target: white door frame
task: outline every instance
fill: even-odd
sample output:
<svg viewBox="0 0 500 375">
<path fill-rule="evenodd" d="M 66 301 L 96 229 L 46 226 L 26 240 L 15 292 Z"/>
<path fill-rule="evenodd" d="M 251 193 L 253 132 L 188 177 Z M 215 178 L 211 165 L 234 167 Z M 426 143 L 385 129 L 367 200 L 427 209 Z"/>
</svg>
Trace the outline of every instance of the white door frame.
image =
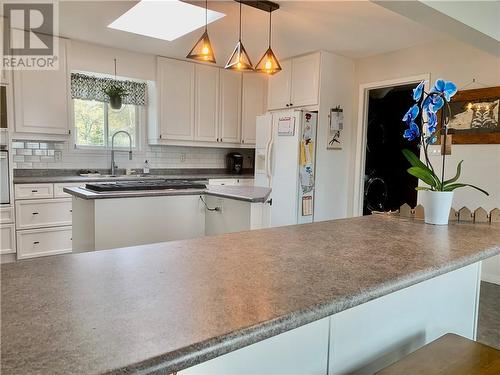
<svg viewBox="0 0 500 375">
<path fill-rule="evenodd" d="M 358 119 L 356 139 L 356 147 L 354 171 L 354 189 L 352 210 L 353 216 L 361 216 L 363 213 L 364 178 L 366 150 L 367 132 L 368 100 L 368 94 L 369 90 L 393 86 L 397 86 L 414 83 L 416 84 L 424 80 L 430 81 L 430 73 L 416 75 L 375 82 L 360 84 L 359 88 L 358 107 Z M 425 87 L 428 89 L 428 82 Z"/>
</svg>

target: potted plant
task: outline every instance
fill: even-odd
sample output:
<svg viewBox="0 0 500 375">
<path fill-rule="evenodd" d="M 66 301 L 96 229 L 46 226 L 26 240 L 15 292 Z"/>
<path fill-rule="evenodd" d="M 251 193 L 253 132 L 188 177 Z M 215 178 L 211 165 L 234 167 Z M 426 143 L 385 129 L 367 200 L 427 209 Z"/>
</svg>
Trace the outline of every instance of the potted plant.
<svg viewBox="0 0 500 375">
<path fill-rule="evenodd" d="M 110 84 L 104 91 L 105 93 L 109 98 L 109 102 L 112 109 L 116 109 L 117 110 L 121 108 L 122 104 L 122 100 L 124 96 L 128 95 L 126 90 L 122 87 L 114 84 Z"/>
<path fill-rule="evenodd" d="M 452 203 L 454 190 L 463 187 L 471 187 L 489 196 L 485 190 L 471 184 L 459 182 L 463 160 L 458 163 L 455 176 L 446 180 L 444 176 L 446 155 L 442 154 L 442 163 L 441 176 L 437 175 L 428 155 L 428 147 L 436 142 L 438 135 L 443 135 L 443 150 L 446 145 L 447 126 L 451 115 L 449 104 L 450 99 L 458 91 L 454 82 L 438 79 L 428 93 L 423 90 L 427 81 L 422 81 L 413 91 L 413 98 L 416 103 L 408 110 L 403 119 L 407 126 L 403 135 L 409 141 L 418 141 L 419 148 L 423 150 L 424 161 L 408 149 L 402 150 L 403 154 L 411 165 L 407 172 L 416 177 L 427 185 L 415 188 L 421 191 L 426 223 L 442 225 L 447 225 Z M 441 110 L 441 127 L 437 131 L 438 114 Z M 416 120 L 420 113 L 421 128 L 417 125 Z"/>
</svg>

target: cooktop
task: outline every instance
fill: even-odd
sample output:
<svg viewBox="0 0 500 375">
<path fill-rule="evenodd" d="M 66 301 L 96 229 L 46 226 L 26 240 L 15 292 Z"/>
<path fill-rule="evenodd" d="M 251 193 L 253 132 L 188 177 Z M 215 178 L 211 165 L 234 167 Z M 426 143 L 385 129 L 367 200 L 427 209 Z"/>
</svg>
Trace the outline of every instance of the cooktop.
<svg viewBox="0 0 500 375">
<path fill-rule="evenodd" d="M 105 192 L 108 191 L 125 191 L 148 190 L 184 189 L 205 189 L 206 185 L 198 181 L 180 180 L 145 180 L 141 181 L 123 181 L 100 183 L 86 183 L 86 189 Z"/>
</svg>

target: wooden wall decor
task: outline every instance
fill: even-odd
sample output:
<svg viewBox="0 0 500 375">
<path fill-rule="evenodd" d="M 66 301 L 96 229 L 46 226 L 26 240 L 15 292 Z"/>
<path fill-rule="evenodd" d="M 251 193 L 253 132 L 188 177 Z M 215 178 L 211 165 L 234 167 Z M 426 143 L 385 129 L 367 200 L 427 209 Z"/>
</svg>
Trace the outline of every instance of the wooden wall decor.
<svg viewBox="0 0 500 375">
<path fill-rule="evenodd" d="M 450 121 L 448 125 L 448 133 L 453 135 L 452 144 L 500 144 L 500 86 L 458 91 L 452 98 L 450 103 L 451 115 Z"/>
<path fill-rule="evenodd" d="M 468 208 L 464 206 L 458 212 L 458 221 L 463 222 L 471 222 L 473 221 L 473 217 L 472 213 Z"/>
<path fill-rule="evenodd" d="M 458 219 L 458 213 L 452 208 L 451 208 L 449 217 L 449 221 L 452 222 L 457 221 Z"/>
<path fill-rule="evenodd" d="M 415 219 L 424 220 L 424 207 L 421 205 L 417 205 L 414 210 L 414 215 Z"/>
<path fill-rule="evenodd" d="M 490 221 L 493 223 L 500 223 L 500 209 L 498 208 L 496 208 L 491 211 L 489 217 L 490 215 Z"/>
<path fill-rule="evenodd" d="M 481 207 L 480 207 L 474 211 L 474 222 L 477 223 L 489 223 L 489 217 L 487 211 Z"/>
<path fill-rule="evenodd" d="M 469 222 L 478 223 L 500 223 L 500 209 L 498 208 L 491 210 L 489 214 L 484 208 L 480 207 L 473 211 L 464 206 L 458 211 L 451 207 L 449 218 L 449 222 L 456 222 L 471 223 Z M 399 216 L 401 217 L 420 220 L 424 220 L 425 207 L 418 205 L 413 209 L 406 203 L 399 208 Z"/>
<path fill-rule="evenodd" d="M 406 203 L 400 207 L 399 212 L 401 217 L 412 218 L 414 217 L 414 214 L 412 208 Z"/>
</svg>

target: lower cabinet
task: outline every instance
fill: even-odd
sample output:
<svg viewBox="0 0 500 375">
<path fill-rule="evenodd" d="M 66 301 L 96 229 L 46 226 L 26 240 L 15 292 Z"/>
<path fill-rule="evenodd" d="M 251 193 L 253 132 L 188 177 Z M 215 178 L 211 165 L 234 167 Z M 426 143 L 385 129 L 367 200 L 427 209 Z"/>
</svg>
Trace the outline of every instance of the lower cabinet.
<svg viewBox="0 0 500 375">
<path fill-rule="evenodd" d="M 42 183 L 38 184 L 15 184 L 15 201 L 16 223 L 12 224 L 13 252 L 17 252 L 17 258 L 22 259 L 72 252 L 72 203 L 71 196 L 64 192 L 63 188 L 67 186 L 82 186 L 81 183 Z M 4 242 L 3 235 L 4 227 L 2 224 L 2 247 Z"/>
<path fill-rule="evenodd" d="M 209 179 L 209 185 L 224 185 L 243 186 L 254 186 L 254 179 L 252 178 L 227 178 L 223 179 Z"/>
<path fill-rule="evenodd" d="M 17 255 L 18 259 L 23 259 L 48 255 L 52 255 L 71 252 L 72 250 L 72 227 L 70 226 L 47 228 L 27 230 L 17 231 Z"/>
<path fill-rule="evenodd" d="M 15 223 L 9 224 L 1 224 L 0 231 L 0 255 L 7 254 L 11 254 L 16 252 L 15 226 Z"/>
</svg>

